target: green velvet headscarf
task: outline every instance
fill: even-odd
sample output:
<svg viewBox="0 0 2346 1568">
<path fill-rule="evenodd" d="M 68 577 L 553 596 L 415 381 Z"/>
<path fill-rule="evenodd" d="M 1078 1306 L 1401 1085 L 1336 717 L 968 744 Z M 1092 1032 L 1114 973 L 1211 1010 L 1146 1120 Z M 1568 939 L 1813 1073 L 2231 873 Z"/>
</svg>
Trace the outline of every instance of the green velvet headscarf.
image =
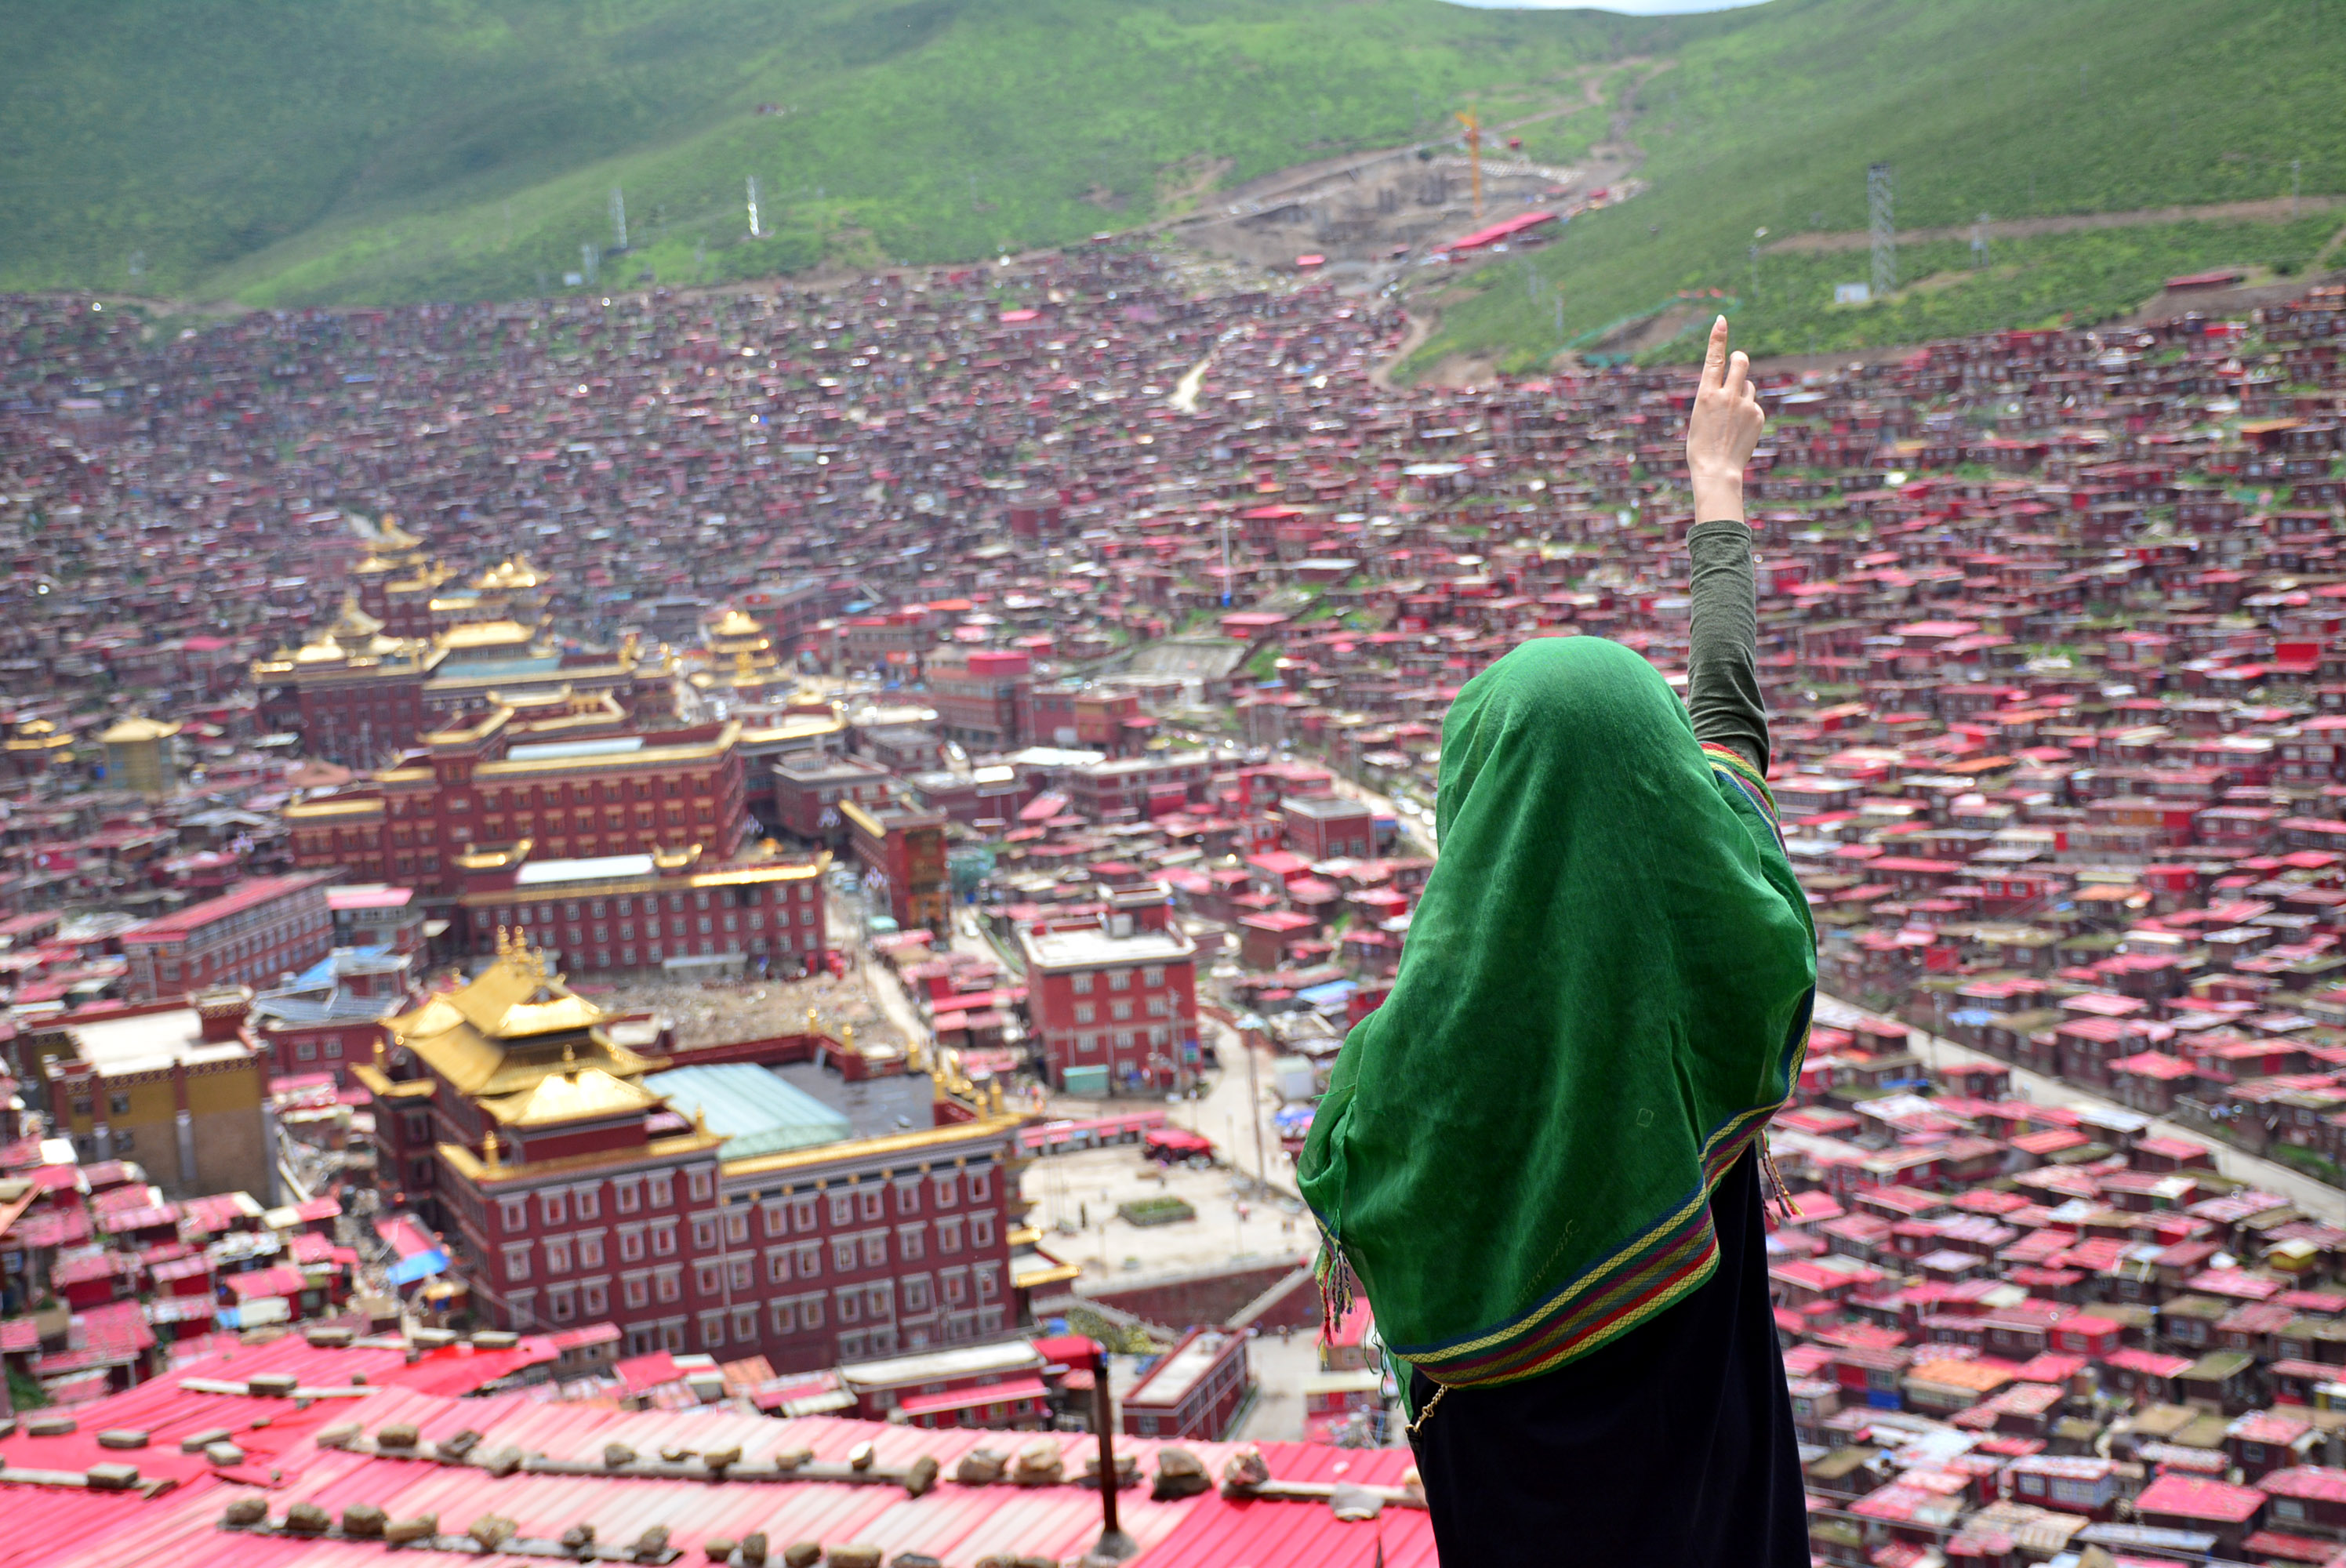
<svg viewBox="0 0 2346 1568">
<path fill-rule="evenodd" d="M 1709 1277 L 1717 1256 L 1707 1207 L 1709 1191 L 1788 1095 L 1806 1038 L 1815 976 L 1814 938 L 1806 901 L 1782 852 L 1764 781 L 1749 759 L 1696 741 L 1685 708 L 1660 675 L 1637 653 L 1606 640 L 1573 636 L 1525 643 L 1465 685 L 1444 723 L 1437 817 L 1441 855 L 1414 914 L 1392 994 L 1349 1034 L 1299 1165 L 1301 1189 L 1324 1231 L 1323 1269 L 1358 1278 L 1388 1349 L 1442 1385 L 1504 1384 L 1549 1371 L 1643 1322 Z"/>
</svg>

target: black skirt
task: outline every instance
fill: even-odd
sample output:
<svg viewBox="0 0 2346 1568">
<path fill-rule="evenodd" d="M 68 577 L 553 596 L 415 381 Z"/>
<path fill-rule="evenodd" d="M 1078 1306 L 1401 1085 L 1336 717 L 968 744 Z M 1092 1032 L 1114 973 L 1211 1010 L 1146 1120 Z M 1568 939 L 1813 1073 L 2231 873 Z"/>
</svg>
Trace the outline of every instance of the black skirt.
<svg viewBox="0 0 2346 1568">
<path fill-rule="evenodd" d="M 1694 1292 L 1635 1330 L 1550 1374 L 1513 1385 L 1449 1390 L 1413 1439 L 1442 1563 L 1458 1568 L 1554 1563 L 1586 1568 L 1807 1568 L 1810 1561 L 1801 1478 L 1781 1358 L 1771 1313 L 1758 1159 L 1749 1153 L 1718 1186 L 1710 1206 L 1720 1253 L 1714 1275 Z M 1414 1372 L 1411 1405 L 1425 1412 L 1436 1386 Z"/>
</svg>

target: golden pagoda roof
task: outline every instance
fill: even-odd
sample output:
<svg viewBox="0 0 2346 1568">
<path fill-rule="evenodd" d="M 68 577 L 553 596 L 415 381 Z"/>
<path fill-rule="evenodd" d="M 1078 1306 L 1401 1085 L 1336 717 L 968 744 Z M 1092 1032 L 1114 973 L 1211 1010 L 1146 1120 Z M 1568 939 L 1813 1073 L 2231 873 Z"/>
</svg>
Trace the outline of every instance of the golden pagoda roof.
<svg viewBox="0 0 2346 1568">
<path fill-rule="evenodd" d="M 483 591 L 534 588 L 542 585 L 543 575 L 525 555 L 518 553 L 483 573 L 475 582 L 474 586 Z"/>
<path fill-rule="evenodd" d="M 378 551 L 403 552 L 421 548 L 424 541 L 404 530 L 393 514 L 385 513 L 377 522 L 373 543 Z"/>
<path fill-rule="evenodd" d="M 182 727 L 177 723 L 161 721 L 139 715 L 131 715 L 110 727 L 98 737 L 103 744 L 127 744 L 168 739 L 180 733 Z"/>
<path fill-rule="evenodd" d="M 466 985 L 432 997 L 415 1011 L 392 1020 L 394 1038 L 440 1076 L 509 1124 L 562 1119 L 556 1107 L 602 1105 L 605 1110 L 572 1109 L 568 1115 L 613 1115 L 630 1108 L 624 1097 L 607 1089 L 554 1088 L 541 1097 L 536 1093 L 548 1076 L 585 1080 L 591 1072 L 634 1088 L 651 1064 L 607 1037 L 602 1026 L 609 1014 L 548 972 L 543 953 L 501 933 L 497 961 Z M 644 1091 L 643 1107 L 658 1102 Z"/>
<path fill-rule="evenodd" d="M 367 643 L 382 632 L 384 623 L 368 614 L 361 605 L 355 594 L 345 595 L 336 619 L 330 628 L 330 635 L 337 641 L 346 645 Z"/>
<path fill-rule="evenodd" d="M 70 748 L 75 742 L 71 732 L 61 731 L 46 718 L 34 718 L 17 726 L 15 734 L 5 742 L 5 748 L 8 752 L 35 753 Z"/>
<path fill-rule="evenodd" d="M 738 608 L 729 608 L 709 626 L 709 634 L 713 636 L 729 638 L 745 637 L 764 637 L 764 629 L 757 621 Z"/>
<path fill-rule="evenodd" d="M 297 664 L 311 664 L 342 660 L 347 657 L 346 652 L 330 634 L 305 645 L 292 656 Z"/>
<path fill-rule="evenodd" d="M 500 1124 L 515 1126 L 530 1126 L 646 1112 L 663 1105 L 662 1096 L 597 1066 L 547 1073 L 530 1087 L 506 1095 L 483 1097 L 479 1104 Z"/>
</svg>

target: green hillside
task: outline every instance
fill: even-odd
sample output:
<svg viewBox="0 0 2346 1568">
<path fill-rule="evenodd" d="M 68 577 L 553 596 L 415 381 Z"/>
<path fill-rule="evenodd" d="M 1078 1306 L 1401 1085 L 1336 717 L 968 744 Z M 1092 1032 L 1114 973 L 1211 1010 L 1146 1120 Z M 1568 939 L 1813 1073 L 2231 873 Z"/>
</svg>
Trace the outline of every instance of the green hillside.
<svg viewBox="0 0 2346 1568">
<path fill-rule="evenodd" d="M 0 197 L 11 217 L 0 248 L 0 288 L 96 288 L 274 303 L 508 296 L 559 287 L 587 243 L 610 249 L 609 189 L 624 188 L 630 250 L 600 263 L 604 283 L 706 281 L 804 268 L 819 260 L 956 260 L 1132 226 L 1194 199 L 1201 174 L 1228 185 L 1315 157 L 1428 135 L 1473 97 L 1493 111 L 1550 102 L 1577 64 L 1673 46 L 1721 23 L 1634 20 L 1592 13 L 1488 13 L 1423 0 L 0 0 Z M 756 177 L 770 239 L 748 237 L 743 180 Z"/>
<path fill-rule="evenodd" d="M 1901 229 L 2269 198 L 2345 193 L 2346 5 L 2331 0 L 1791 0 L 1692 18 L 1470 10 L 1431 0 L 0 0 L 0 289 L 83 288 L 268 304 L 506 297 L 560 290 L 596 245 L 599 287 L 719 281 L 840 263 L 959 261 L 1174 216 L 1246 179 L 1327 155 L 1443 135 L 1450 110 L 1475 102 L 1493 123 L 1569 100 L 1582 67 L 1603 63 L 1647 158 L 1645 195 L 1576 221 L 1553 246 L 1458 279 L 1413 277 L 1442 323 L 1411 369 L 1458 353 L 1529 369 L 1566 346 L 1682 356 L 1695 346 L 1616 332 L 1694 290 L 1727 295 L 1742 341 L 1763 352 L 1821 351 L 2127 310 L 2174 272 L 2227 264 L 2296 270 L 2331 254 L 2341 209 L 1994 239 L 1983 255 L 1958 238 L 1905 244 L 1897 295 L 1862 308 L 1833 305 L 1833 285 L 1870 276 L 1863 250 L 1749 252 L 1751 239 L 1862 229 L 1866 165 L 1892 165 Z M 1606 133 L 1606 110 L 1589 107 L 1525 127 L 1529 153 L 1564 162 Z M 629 249 L 612 255 L 611 188 L 625 191 Z M 759 180 L 765 235 L 747 234 L 743 181 Z"/>
<path fill-rule="evenodd" d="M 1647 195 L 1576 221 L 1548 249 L 1486 269 L 1450 292 L 1439 333 L 1416 357 L 1418 370 L 1460 351 L 1527 369 L 1564 346 L 1594 347 L 1605 327 L 1667 305 L 1678 291 L 1716 290 L 1731 298 L 1739 341 L 1761 352 L 1794 353 L 1903 342 L 1999 326 L 2117 315 L 2157 291 L 2164 276 L 2220 265 L 2304 269 L 2346 221 L 2346 209 L 2288 218 L 2293 171 L 2305 196 L 2346 191 L 2346 119 L 2336 112 L 2338 84 L 2346 81 L 2346 8 L 2316 0 L 1776 0 L 1674 50 L 1675 64 L 1637 89 L 1633 137 L 1647 152 Z M 1865 228 L 1867 165 L 1892 164 L 1900 228 L 2283 198 L 2270 221 L 2177 223 L 1993 240 L 1980 256 L 1963 239 L 1902 247 L 1897 295 L 1867 307 L 1834 307 L 1833 284 L 1870 279 L 1867 253 L 1761 253 L 1755 283 L 1749 250 L 1756 228 L 1782 236 Z M 1692 358 L 1692 336 L 1645 352 Z"/>
</svg>

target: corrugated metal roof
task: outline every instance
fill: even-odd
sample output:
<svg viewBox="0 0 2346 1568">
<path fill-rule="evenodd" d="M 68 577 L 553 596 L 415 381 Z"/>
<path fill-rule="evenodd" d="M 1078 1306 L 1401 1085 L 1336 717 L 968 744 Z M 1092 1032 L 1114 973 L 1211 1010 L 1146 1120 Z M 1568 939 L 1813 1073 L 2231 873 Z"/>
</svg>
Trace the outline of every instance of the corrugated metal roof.
<svg viewBox="0 0 2346 1568">
<path fill-rule="evenodd" d="M 216 1528 L 225 1501 L 254 1485 L 268 1491 L 273 1512 L 306 1499 L 332 1511 L 367 1501 L 399 1517 L 432 1511 L 451 1532 L 492 1512 L 513 1519 L 531 1536 L 555 1536 L 572 1524 L 592 1522 L 602 1540 L 629 1541 L 654 1522 L 669 1526 L 672 1544 L 692 1556 L 709 1537 L 765 1531 L 777 1546 L 802 1538 L 929 1553 L 959 1568 L 995 1553 L 1075 1558 L 1091 1545 L 1099 1529 L 1099 1499 L 1080 1486 L 964 1488 L 949 1479 L 955 1461 L 976 1445 L 1013 1449 L 1031 1434 L 920 1429 L 816 1417 L 780 1421 L 724 1407 L 638 1412 L 542 1401 L 524 1392 L 459 1400 L 400 1385 L 449 1354 L 407 1368 L 395 1351 L 314 1349 L 293 1338 L 247 1349 L 88 1407 L 77 1438 L 43 1441 L 94 1447 L 97 1430 L 139 1425 L 156 1434 L 156 1445 L 131 1456 L 150 1474 L 188 1474 L 183 1485 L 153 1500 L 51 1492 L 0 1483 L 12 1530 L 0 1534 L 0 1566 L 168 1562 L 176 1568 L 382 1567 L 380 1546 L 254 1537 Z M 700 1450 L 739 1442 L 751 1459 L 797 1446 L 833 1461 L 870 1441 L 883 1469 L 933 1454 L 947 1476 L 930 1494 L 913 1500 L 893 1486 L 819 1482 L 719 1482 L 518 1474 L 495 1479 L 483 1471 L 317 1449 L 312 1437 L 323 1426 L 356 1417 L 372 1431 L 389 1420 L 414 1420 L 427 1441 L 472 1428 L 490 1445 L 599 1462 L 604 1443 L 620 1441 L 647 1455 L 671 1442 Z M 1135 1568 L 1344 1568 L 1373 1562 L 1380 1543 L 1392 1568 L 1435 1568 L 1432 1530 L 1423 1512 L 1389 1508 L 1376 1523 L 1341 1524 L 1323 1503 L 1263 1500 L 1231 1502 L 1214 1493 L 1158 1503 L 1141 1487 L 1119 1494 L 1123 1527 L 1145 1548 Z M 1264 1445 L 1274 1478 L 1396 1485 L 1411 1460 L 1404 1451 L 1345 1451 L 1303 1443 Z M 179 1376 L 240 1377 L 261 1370 L 291 1370 L 309 1384 L 346 1383 L 355 1370 L 390 1385 L 362 1400 L 321 1401 L 298 1413 L 287 1400 L 193 1394 L 176 1387 Z M 233 1480 L 213 1476 L 202 1462 L 178 1465 L 177 1435 L 215 1425 L 234 1428 L 253 1457 Z M 1096 1441 L 1085 1434 L 1056 1434 L 1075 1476 Z M 402 1553 L 410 1568 L 478 1562 L 454 1554 Z M 1148 1473 L 1160 1441 L 1118 1438 Z M 1234 1445 L 1186 1444 L 1216 1472 Z M 496 1364 L 494 1353 L 465 1358 L 476 1369 Z"/>
<path fill-rule="evenodd" d="M 644 1081 L 647 1090 L 668 1098 L 679 1111 L 701 1113 L 709 1129 L 727 1138 L 719 1154 L 724 1159 L 739 1159 L 842 1141 L 854 1131 L 850 1118 L 760 1066 L 744 1063 L 674 1068 L 648 1075 Z"/>
</svg>

